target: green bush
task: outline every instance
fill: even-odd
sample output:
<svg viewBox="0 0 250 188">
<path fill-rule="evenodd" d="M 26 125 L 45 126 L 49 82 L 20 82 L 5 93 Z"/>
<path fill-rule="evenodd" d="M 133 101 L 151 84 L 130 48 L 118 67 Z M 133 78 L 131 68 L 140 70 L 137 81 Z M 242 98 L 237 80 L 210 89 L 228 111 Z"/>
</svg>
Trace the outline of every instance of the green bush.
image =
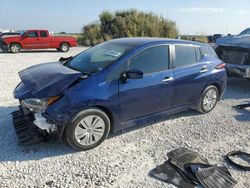
<svg viewBox="0 0 250 188">
<path fill-rule="evenodd" d="M 116 11 L 114 14 L 108 11 L 105 11 L 99 15 L 99 21 L 94 23 L 89 24 L 84 26 L 82 35 L 79 40 L 79 44 L 88 45 L 92 46 L 105 41 L 116 38 L 129 37 L 161 37 L 174 38 L 178 35 L 178 31 L 175 22 L 157 15 L 153 13 L 146 13 L 132 9 L 130 10 L 120 11 Z"/>
</svg>

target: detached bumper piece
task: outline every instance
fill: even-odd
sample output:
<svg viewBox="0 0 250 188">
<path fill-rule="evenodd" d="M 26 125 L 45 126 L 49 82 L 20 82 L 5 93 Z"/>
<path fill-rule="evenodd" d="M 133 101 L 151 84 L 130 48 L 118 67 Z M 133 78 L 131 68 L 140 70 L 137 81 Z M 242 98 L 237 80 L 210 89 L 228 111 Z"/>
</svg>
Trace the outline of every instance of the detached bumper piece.
<svg viewBox="0 0 250 188">
<path fill-rule="evenodd" d="M 223 166 L 212 165 L 208 163 L 208 161 L 199 155 L 197 152 L 191 151 L 185 148 L 178 148 L 178 149 L 171 151 L 167 154 L 168 158 L 169 159 L 162 164 L 150 171 L 149 175 L 153 177 L 168 183 L 174 184 L 176 186 L 180 188 L 193 188 L 197 187 L 212 188 L 231 188 L 235 186 L 237 182 L 231 175 L 227 168 Z"/>
<path fill-rule="evenodd" d="M 250 76 L 250 65 L 247 66 L 243 65 L 234 65 L 228 64 L 226 68 L 227 71 L 229 76 L 235 76 L 237 77 L 248 78 L 249 80 Z"/>
<path fill-rule="evenodd" d="M 19 142 L 20 145 L 25 146 L 36 144 L 40 143 L 46 140 L 46 136 L 35 126 L 33 122 L 34 118 L 32 114 L 23 115 L 25 114 L 21 111 L 23 110 L 19 110 L 17 111 L 12 112 L 12 117 L 14 126 Z"/>
</svg>

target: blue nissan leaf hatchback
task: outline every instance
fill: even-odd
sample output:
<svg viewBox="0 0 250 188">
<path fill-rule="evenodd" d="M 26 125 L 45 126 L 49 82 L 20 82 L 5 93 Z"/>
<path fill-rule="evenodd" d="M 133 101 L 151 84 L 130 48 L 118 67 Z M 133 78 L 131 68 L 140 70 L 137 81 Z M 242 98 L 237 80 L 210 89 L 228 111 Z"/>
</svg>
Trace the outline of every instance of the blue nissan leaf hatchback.
<svg viewBox="0 0 250 188">
<path fill-rule="evenodd" d="M 20 144 L 25 145 L 39 142 L 52 137 L 58 138 L 78 150 L 85 150 L 93 148 L 103 142 L 110 132 L 115 132 L 153 117 L 165 116 L 185 110 L 195 109 L 202 113 L 210 112 L 216 105 L 224 93 L 226 85 L 226 76 L 225 65 L 216 55 L 213 49 L 206 44 L 190 41 L 153 38 L 122 38 L 108 41 L 88 49 L 74 57 L 62 58 L 57 62 L 38 64 L 19 72 L 21 83 L 14 89 L 14 97 L 20 101 L 20 107 L 18 111 L 13 112 L 13 122 Z"/>
</svg>

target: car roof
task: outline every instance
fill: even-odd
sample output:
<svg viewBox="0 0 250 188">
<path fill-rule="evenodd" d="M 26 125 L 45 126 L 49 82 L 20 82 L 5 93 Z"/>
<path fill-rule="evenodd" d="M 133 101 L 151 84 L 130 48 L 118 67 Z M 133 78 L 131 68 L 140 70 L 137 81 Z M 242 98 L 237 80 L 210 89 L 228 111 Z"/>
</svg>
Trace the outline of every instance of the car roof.
<svg viewBox="0 0 250 188">
<path fill-rule="evenodd" d="M 193 41 L 186 40 L 174 39 L 163 38 L 145 37 L 130 37 L 128 38 L 124 38 L 114 39 L 107 42 L 109 42 L 114 43 L 127 45 L 135 47 L 137 47 L 149 44 L 155 44 L 159 43 L 160 44 L 164 43 L 173 44 L 179 44 L 194 45 L 203 46 L 207 46 L 207 44 Z"/>
</svg>

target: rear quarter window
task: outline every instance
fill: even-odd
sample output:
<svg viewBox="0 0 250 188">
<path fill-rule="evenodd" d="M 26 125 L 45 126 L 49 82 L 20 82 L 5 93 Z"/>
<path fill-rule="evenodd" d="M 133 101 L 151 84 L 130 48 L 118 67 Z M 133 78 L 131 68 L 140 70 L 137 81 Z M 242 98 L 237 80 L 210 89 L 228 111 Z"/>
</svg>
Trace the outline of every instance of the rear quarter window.
<svg viewBox="0 0 250 188">
<path fill-rule="evenodd" d="M 45 31 L 40 31 L 40 37 L 47 37 L 47 32 Z"/>
<path fill-rule="evenodd" d="M 209 55 L 215 57 L 217 57 L 217 55 L 213 48 L 210 46 L 202 46 L 201 51 L 203 56 L 204 55 Z"/>
</svg>

